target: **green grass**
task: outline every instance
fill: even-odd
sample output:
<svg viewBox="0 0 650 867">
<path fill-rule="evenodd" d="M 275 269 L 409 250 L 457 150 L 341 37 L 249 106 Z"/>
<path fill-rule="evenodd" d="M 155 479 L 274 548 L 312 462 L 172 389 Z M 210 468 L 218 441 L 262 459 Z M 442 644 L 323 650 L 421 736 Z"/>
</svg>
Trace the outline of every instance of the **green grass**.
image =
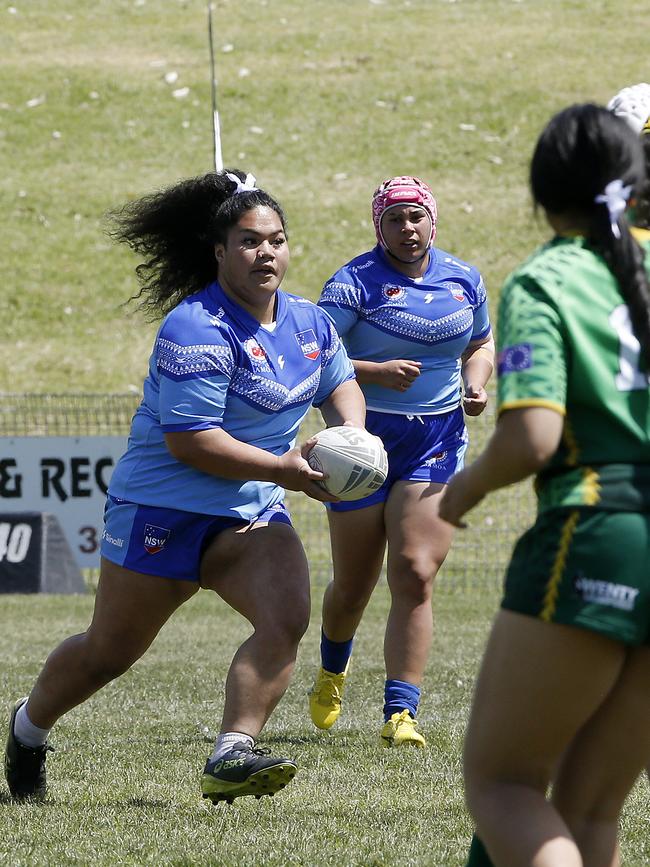
<svg viewBox="0 0 650 867">
<path fill-rule="evenodd" d="M 230 658 L 247 633 L 246 624 L 213 595 L 204 591 L 184 606 L 166 626 L 148 653 L 131 671 L 63 719 L 52 733 L 56 751 L 48 760 L 51 796 L 45 805 L 15 805 L 0 789 L 0 863 L 15 865 L 239 865 L 380 867 L 461 867 L 472 828 L 463 804 L 460 750 L 478 660 L 497 601 L 495 594 L 438 594 L 435 600 L 436 638 L 424 685 L 420 721 L 429 743 L 428 751 L 386 751 L 378 743 L 383 687 L 382 634 L 388 601 L 385 584 L 379 586 L 359 631 L 342 719 L 330 733 L 317 732 L 308 720 L 306 696 L 318 659 L 318 616 L 301 645 L 295 679 L 264 732 L 263 744 L 298 761 L 300 771 L 291 785 L 273 799 L 242 798 L 231 807 L 211 805 L 199 797 L 199 775 L 210 747 L 201 730 L 218 726 L 222 705 L 222 686 Z M 7 597 L 0 608 L 0 694 L 14 698 L 28 691 L 49 649 L 59 640 L 87 626 L 93 597 Z M 623 821 L 624 864 L 630 867 L 650 863 L 646 780 L 633 793 Z M 314 610 L 320 607 L 321 587 L 314 592 Z"/>
<path fill-rule="evenodd" d="M 571 101 L 605 101 L 623 85 L 647 79 L 646 8 L 633 0 L 218 0 L 214 19 L 225 163 L 251 171 L 286 206 L 293 257 L 285 287 L 313 299 L 336 267 L 373 243 L 368 201 L 376 184 L 392 174 L 415 173 L 432 183 L 439 203 L 439 245 L 476 264 L 486 277 L 493 313 L 502 279 L 547 233 L 531 211 L 525 176 L 533 142 L 550 115 Z M 315 734 L 305 717 L 305 696 L 317 654 L 318 617 L 301 647 L 296 678 L 266 732 L 267 744 L 296 758 L 302 771 L 279 797 L 215 809 L 197 796 L 200 771 L 209 747 L 199 729 L 219 723 L 223 676 L 246 627 L 225 606 L 203 593 L 178 613 L 146 657 L 131 672 L 67 717 L 55 730 L 56 754 L 50 758 L 52 798 L 45 806 L 13 805 L 0 790 L 0 863 L 32 865 L 87 864 L 346 865 L 462 865 L 471 827 L 462 802 L 460 748 L 473 681 L 514 528 L 529 511 L 529 496 L 507 493 L 483 504 L 444 568 L 436 601 L 437 639 L 427 675 L 421 719 L 431 747 L 426 755 L 380 751 L 376 745 L 382 684 L 381 635 L 388 600 L 381 586 L 360 631 L 345 717 L 332 735 Z M 124 201 L 213 167 L 206 11 L 203 0 L 19 0 L 0 9 L 0 223 L 4 274 L 0 294 L 0 392 L 140 392 L 155 326 L 121 306 L 135 290 L 133 257 L 106 239 L 104 214 Z M 6 699 L 27 692 L 47 653 L 58 640 L 87 626 L 93 598 L 3 597 L 0 606 L 0 695 Z M 647 786 L 641 782 L 632 795 L 623 820 L 625 865 L 650 864 Z M 319 575 L 316 604 L 329 566 L 321 511 L 296 515 Z M 189 97 L 175 100 L 172 89 L 188 86 Z M 475 443 L 483 439 L 485 418 L 477 422 Z M 174 86 L 163 80 L 172 70 L 179 74 Z"/>
<path fill-rule="evenodd" d="M 543 225 L 533 219 L 526 184 L 527 165 L 534 140 L 550 114 L 571 101 L 606 100 L 623 85 L 647 78 L 647 52 L 630 34 L 643 32 L 646 22 L 644 4 L 623 0 L 252 0 L 218 0 L 214 14 L 224 161 L 250 170 L 284 204 L 289 218 L 293 258 L 285 287 L 315 299 L 325 278 L 350 257 L 373 244 L 368 201 L 377 182 L 394 173 L 415 172 L 431 182 L 440 203 L 439 244 L 482 269 L 494 305 L 503 276 L 546 235 Z M 154 328 L 120 306 L 134 292 L 133 259 L 128 251 L 112 247 L 104 233 L 103 213 L 130 198 L 212 168 L 212 139 L 206 10 L 204 0 L 41 0 L 37 3 L 18 2 L 0 9 L 0 191 L 4 281 L 0 294 L 0 391 L 123 391 L 140 389 Z M 187 98 L 174 99 L 173 89 L 190 87 Z M 173 86 L 163 79 L 171 71 L 179 74 Z"/>
</svg>

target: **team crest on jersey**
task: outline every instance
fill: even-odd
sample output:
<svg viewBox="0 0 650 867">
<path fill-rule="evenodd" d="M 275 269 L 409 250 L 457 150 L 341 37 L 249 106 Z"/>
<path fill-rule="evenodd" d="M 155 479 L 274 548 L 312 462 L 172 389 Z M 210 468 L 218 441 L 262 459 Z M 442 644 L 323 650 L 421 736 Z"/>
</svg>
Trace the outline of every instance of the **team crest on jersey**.
<svg viewBox="0 0 650 867">
<path fill-rule="evenodd" d="M 425 466 L 431 466 L 442 463 L 447 459 L 448 451 L 444 450 L 435 454 L 425 461 Z"/>
<path fill-rule="evenodd" d="M 443 285 L 450 293 L 453 298 L 458 301 L 461 302 L 465 300 L 464 287 L 460 284 L 452 281 L 448 281 L 443 283 Z"/>
<path fill-rule="evenodd" d="M 270 369 L 265 351 L 254 338 L 248 338 L 243 345 L 245 351 L 251 360 L 255 368 L 269 371 Z"/>
<path fill-rule="evenodd" d="M 406 294 L 406 289 L 403 287 L 387 284 L 383 284 L 382 289 L 382 294 L 385 299 L 392 302 L 402 301 Z"/>
<path fill-rule="evenodd" d="M 169 538 L 171 533 L 171 529 L 163 528 L 149 524 L 145 524 L 144 531 L 144 547 L 148 554 L 155 554 L 161 551 L 164 547 Z"/>
<path fill-rule="evenodd" d="M 313 329 L 309 329 L 304 331 L 296 333 L 294 335 L 304 356 L 310 360 L 314 360 L 320 356 L 320 348 Z"/>
</svg>

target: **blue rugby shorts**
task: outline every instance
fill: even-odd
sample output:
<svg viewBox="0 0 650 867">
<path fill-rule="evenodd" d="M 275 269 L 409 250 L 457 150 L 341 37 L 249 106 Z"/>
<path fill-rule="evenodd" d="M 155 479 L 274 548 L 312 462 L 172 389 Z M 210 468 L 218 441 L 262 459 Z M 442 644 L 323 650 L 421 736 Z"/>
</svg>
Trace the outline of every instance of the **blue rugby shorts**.
<svg viewBox="0 0 650 867">
<path fill-rule="evenodd" d="M 463 468 L 468 438 L 462 407 L 448 413 L 437 415 L 405 415 L 380 412 L 369 410 L 366 415 L 366 429 L 381 438 L 388 456 L 388 477 L 379 489 L 363 499 L 326 504 L 333 511 L 349 511 L 386 501 L 394 482 L 404 480 L 446 484 L 452 476 Z"/>
<path fill-rule="evenodd" d="M 136 572 L 181 580 L 198 581 L 202 556 L 210 543 L 219 533 L 227 529 L 252 524 L 279 522 L 291 525 L 291 516 L 282 502 L 267 509 L 250 522 L 234 517 L 207 515 L 165 508 L 140 505 L 109 496 L 106 501 L 101 547 L 101 555 L 108 560 Z"/>
</svg>

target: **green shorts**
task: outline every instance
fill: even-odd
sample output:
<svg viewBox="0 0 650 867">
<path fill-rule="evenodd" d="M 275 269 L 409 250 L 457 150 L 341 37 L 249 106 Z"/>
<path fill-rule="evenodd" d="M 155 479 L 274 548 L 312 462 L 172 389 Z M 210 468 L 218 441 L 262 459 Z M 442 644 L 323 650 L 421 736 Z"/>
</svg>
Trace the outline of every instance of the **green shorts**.
<svg viewBox="0 0 650 867">
<path fill-rule="evenodd" d="M 584 508 L 572 509 L 555 509 L 541 514 L 534 525 L 517 542 L 506 574 L 503 608 L 553 622 L 589 629 L 626 644 L 637 645 L 650 643 L 650 513 L 614 512 Z"/>
</svg>

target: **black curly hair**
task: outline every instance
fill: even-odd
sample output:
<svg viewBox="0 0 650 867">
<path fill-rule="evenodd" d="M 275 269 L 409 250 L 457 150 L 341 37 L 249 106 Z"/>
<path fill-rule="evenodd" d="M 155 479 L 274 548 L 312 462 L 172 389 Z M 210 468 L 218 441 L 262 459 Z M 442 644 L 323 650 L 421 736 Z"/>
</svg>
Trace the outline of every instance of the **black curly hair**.
<svg viewBox="0 0 650 867">
<path fill-rule="evenodd" d="M 245 181 L 246 174 L 238 169 L 227 169 L 222 172 L 211 172 L 201 176 L 182 180 L 170 187 L 130 202 L 108 215 L 112 225 L 109 234 L 113 240 L 126 244 L 145 260 L 135 268 L 140 288 L 128 301 L 139 301 L 139 307 L 152 319 L 167 313 L 185 298 L 199 291 L 218 277 L 218 265 L 214 253 L 215 243 L 226 243 L 228 232 L 246 211 L 259 207 L 269 207 L 277 213 L 286 233 L 286 218 L 280 205 L 265 191 L 259 189 L 233 194 L 238 187 L 226 174 L 231 173 Z"/>
<path fill-rule="evenodd" d="M 629 309 L 634 334 L 640 342 L 646 363 L 650 366 L 650 289 L 644 263 L 644 253 L 631 234 L 627 218 L 623 214 L 618 220 L 618 234 L 613 230 L 607 205 L 596 201 L 609 182 L 620 179 L 623 185 L 632 187 L 632 198 L 641 192 L 646 182 L 644 153 L 639 138 L 624 121 L 605 108 L 592 104 L 570 106 L 553 117 L 540 136 L 533 155 L 530 171 L 530 185 L 535 202 L 551 214 L 576 214 L 586 220 L 588 227 L 586 240 L 591 247 L 602 256 L 617 280 Z"/>
</svg>

